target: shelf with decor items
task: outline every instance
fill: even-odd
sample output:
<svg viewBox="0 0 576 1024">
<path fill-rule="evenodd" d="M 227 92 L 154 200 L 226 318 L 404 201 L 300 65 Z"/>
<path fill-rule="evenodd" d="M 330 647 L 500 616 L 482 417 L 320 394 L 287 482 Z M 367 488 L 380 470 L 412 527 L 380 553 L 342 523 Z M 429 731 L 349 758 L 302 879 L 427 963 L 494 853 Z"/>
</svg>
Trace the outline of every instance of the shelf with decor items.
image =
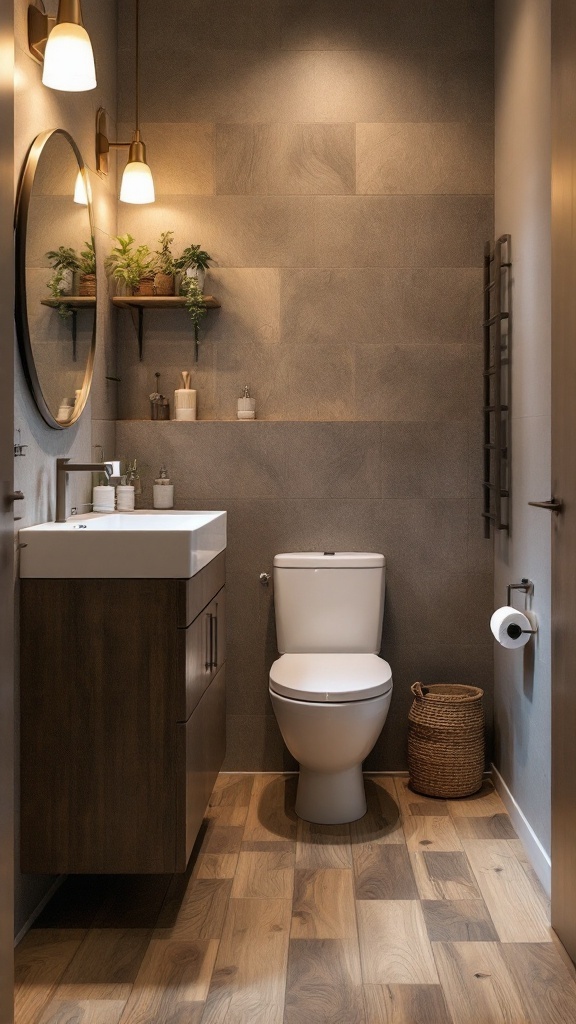
<svg viewBox="0 0 576 1024">
<path fill-rule="evenodd" d="M 77 314 L 79 310 L 86 309 L 94 309 L 96 305 L 96 296 L 65 295 L 56 298 L 42 299 L 41 304 L 48 307 L 56 309 L 68 307 L 72 320 L 73 361 L 76 362 L 77 356 L 76 343 L 77 345 Z"/>
<path fill-rule="evenodd" d="M 115 306 L 130 310 L 138 338 L 139 358 L 142 362 L 143 354 L 144 320 L 144 311 L 152 309 L 156 310 L 165 309 L 186 308 L 186 296 L 114 296 L 112 300 Z M 204 306 L 208 309 L 220 308 L 221 304 L 216 297 L 209 295 L 203 295 Z M 198 361 L 198 341 L 195 337 L 195 361 Z"/>
</svg>

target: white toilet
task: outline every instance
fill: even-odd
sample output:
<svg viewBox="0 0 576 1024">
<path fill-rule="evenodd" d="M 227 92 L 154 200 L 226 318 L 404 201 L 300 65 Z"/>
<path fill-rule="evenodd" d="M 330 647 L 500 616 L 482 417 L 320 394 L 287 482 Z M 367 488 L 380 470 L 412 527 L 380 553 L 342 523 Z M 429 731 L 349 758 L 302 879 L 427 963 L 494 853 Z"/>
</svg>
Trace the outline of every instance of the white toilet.
<svg viewBox="0 0 576 1024">
<path fill-rule="evenodd" d="M 361 764 L 373 747 L 385 723 L 392 695 L 392 674 L 389 664 L 379 657 L 385 596 L 385 560 L 382 554 L 350 552 L 296 552 L 274 556 L 274 583 L 277 642 L 281 656 L 270 668 L 269 692 L 274 710 L 285 744 L 300 764 L 296 806 L 297 816 L 314 823 L 337 824 L 357 820 L 367 812 Z"/>
</svg>

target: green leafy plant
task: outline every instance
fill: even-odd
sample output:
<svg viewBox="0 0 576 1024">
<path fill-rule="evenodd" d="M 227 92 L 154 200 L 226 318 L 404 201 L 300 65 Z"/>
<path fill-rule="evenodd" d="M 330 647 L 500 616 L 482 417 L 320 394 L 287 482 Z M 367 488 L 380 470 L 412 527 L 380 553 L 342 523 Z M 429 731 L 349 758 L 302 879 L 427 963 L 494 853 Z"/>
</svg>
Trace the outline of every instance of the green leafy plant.
<svg viewBox="0 0 576 1024">
<path fill-rule="evenodd" d="M 96 273 L 96 260 L 94 240 L 84 242 L 85 248 L 80 253 L 78 259 L 78 269 L 81 275 L 90 275 Z"/>
<path fill-rule="evenodd" d="M 105 260 L 105 267 L 107 271 L 115 280 L 123 283 L 132 288 L 137 287 L 143 277 L 152 276 L 154 272 L 154 258 L 146 244 L 134 248 L 135 239 L 129 234 L 116 237 L 118 245 L 114 247 L 109 255 Z"/>
<path fill-rule="evenodd" d="M 208 269 L 209 263 L 213 261 L 209 254 L 201 249 L 199 245 L 189 245 L 174 261 L 175 270 L 184 273 L 189 269 L 199 268 L 204 270 Z"/>
<path fill-rule="evenodd" d="M 55 271 L 62 271 L 60 280 L 62 280 L 63 273 L 66 271 L 79 272 L 80 266 L 78 256 L 74 248 L 61 246 L 56 250 L 50 251 L 46 253 L 46 257 L 50 262 Z"/>
<path fill-rule="evenodd" d="M 175 260 L 172 251 L 172 246 L 174 235 L 173 231 L 162 232 L 158 244 L 159 248 L 155 250 L 155 272 L 170 276 L 174 275 L 176 269 L 175 264 Z"/>
<path fill-rule="evenodd" d="M 182 283 L 182 292 L 185 297 L 185 304 L 191 319 L 194 326 L 194 330 L 195 340 L 198 341 L 199 335 L 199 327 L 202 320 L 206 315 L 207 310 L 204 301 L 202 292 L 196 279 L 186 277 Z"/>
</svg>

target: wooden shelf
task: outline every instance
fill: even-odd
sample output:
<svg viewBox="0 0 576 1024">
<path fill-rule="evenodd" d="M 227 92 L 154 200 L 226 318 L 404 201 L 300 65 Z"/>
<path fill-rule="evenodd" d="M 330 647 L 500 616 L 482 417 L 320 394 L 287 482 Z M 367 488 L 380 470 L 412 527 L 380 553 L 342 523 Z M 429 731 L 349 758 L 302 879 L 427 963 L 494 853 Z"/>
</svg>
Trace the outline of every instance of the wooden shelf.
<svg viewBox="0 0 576 1024">
<path fill-rule="evenodd" d="M 138 339 L 139 355 L 140 362 L 143 357 L 143 317 L 145 309 L 165 309 L 186 308 L 186 298 L 182 296 L 113 296 L 112 301 L 116 307 L 130 309 Z M 213 309 L 220 308 L 221 304 L 214 296 L 204 295 L 203 301 L 206 308 Z M 195 339 L 195 361 L 198 361 L 198 341 Z"/>
<path fill-rule="evenodd" d="M 41 304 L 53 308 L 57 308 L 64 305 L 68 306 L 73 309 L 90 308 L 94 308 L 96 304 L 96 298 L 93 296 L 78 296 L 61 296 L 60 298 L 46 299 L 41 300 Z"/>
</svg>

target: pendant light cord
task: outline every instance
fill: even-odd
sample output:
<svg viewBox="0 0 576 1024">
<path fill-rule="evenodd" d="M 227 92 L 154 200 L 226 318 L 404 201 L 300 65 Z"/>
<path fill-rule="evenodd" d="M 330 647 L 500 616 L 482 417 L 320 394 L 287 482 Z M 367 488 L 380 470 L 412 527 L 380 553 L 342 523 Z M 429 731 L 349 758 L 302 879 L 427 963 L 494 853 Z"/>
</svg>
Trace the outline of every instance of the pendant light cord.
<svg viewBox="0 0 576 1024">
<path fill-rule="evenodd" d="M 139 76 L 139 0 L 136 0 L 136 44 L 135 46 L 136 62 L 136 131 L 139 132 L 139 91 L 140 87 Z"/>
</svg>

